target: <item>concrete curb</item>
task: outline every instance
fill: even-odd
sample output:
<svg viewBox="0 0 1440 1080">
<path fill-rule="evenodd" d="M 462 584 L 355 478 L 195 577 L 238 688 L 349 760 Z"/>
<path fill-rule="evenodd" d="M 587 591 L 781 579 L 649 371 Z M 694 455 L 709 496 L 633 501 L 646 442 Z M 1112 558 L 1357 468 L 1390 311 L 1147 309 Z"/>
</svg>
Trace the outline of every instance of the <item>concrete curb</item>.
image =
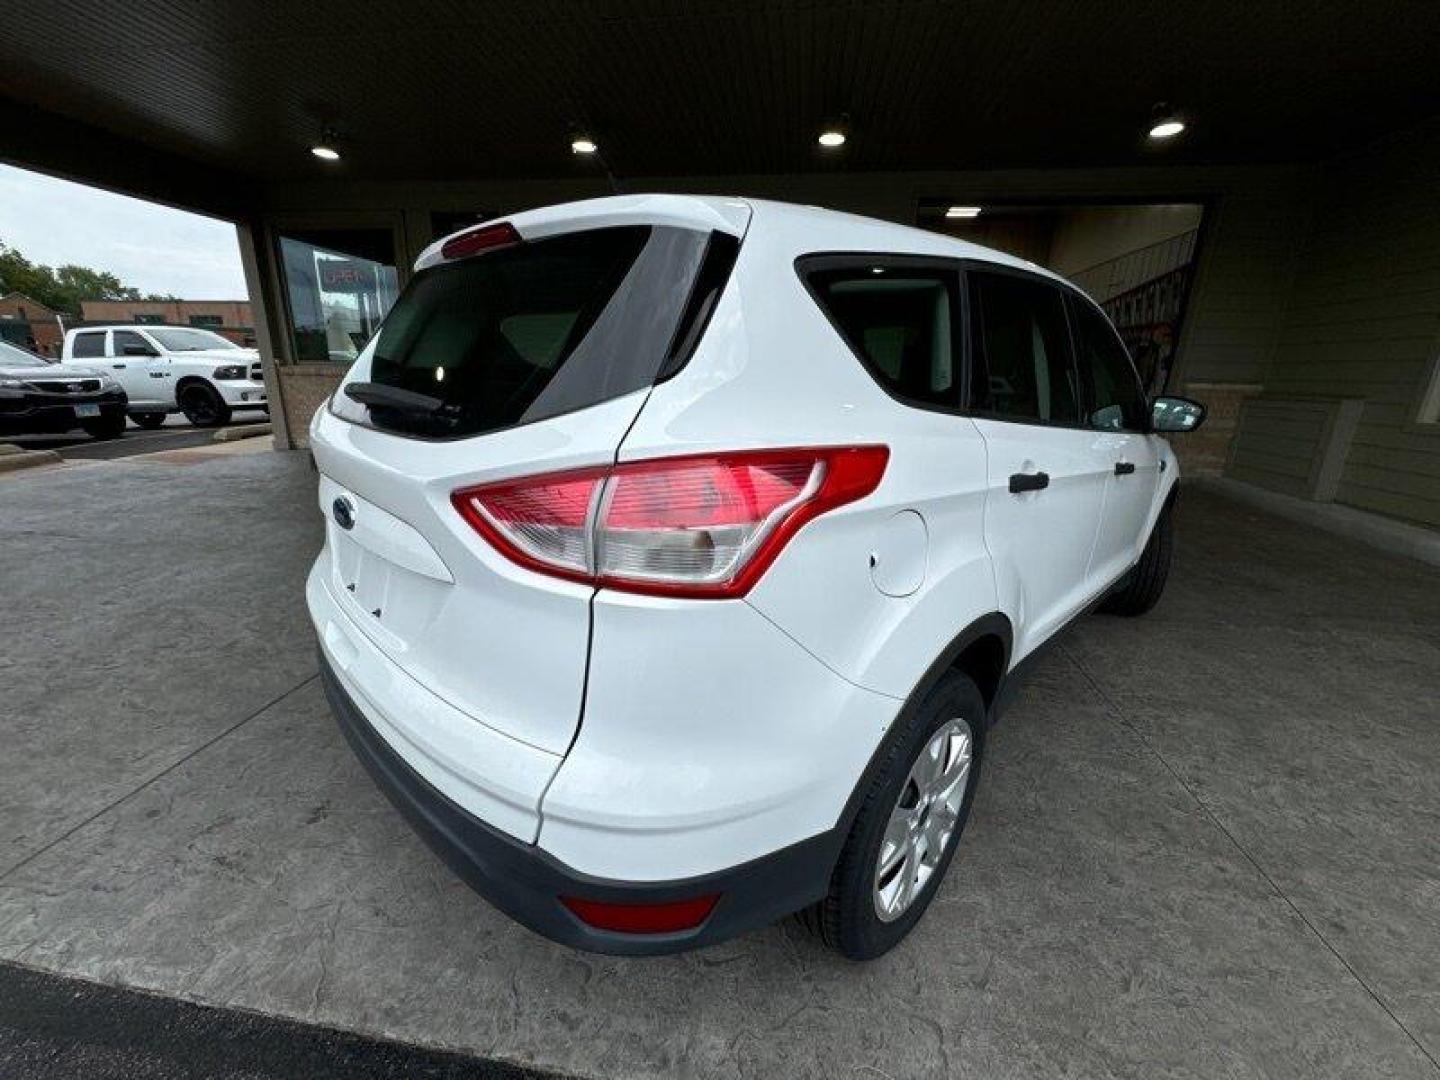
<svg viewBox="0 0 1440 1080">
<path fill-rule="evenodd" d="M 1269 491 L 1237 480 L 1221 477 L 1199 477 L 1182 481 L 1188 486 L 1217 493 L 1289 519 L 1360 542 L 1384 551 L 1440 566 L 1440 532 L 1333 503 L 1320 503 Z"/>
<path fill-rule="evenodd" d="M 216 431 L 212 439 L 217 442 L 227 442 L 272 434 L 272 428 L 270 422 L 260 424 L 252 424 L 236 427 L 225 427 Z"/>
<path fill-rule="evenodd" d="M 0 474 L 37 466 L 60 463 L 64 460 L 57 452 L 46 450 L 29 451 L 12 444 L 0 444 Z"/>
</svg>

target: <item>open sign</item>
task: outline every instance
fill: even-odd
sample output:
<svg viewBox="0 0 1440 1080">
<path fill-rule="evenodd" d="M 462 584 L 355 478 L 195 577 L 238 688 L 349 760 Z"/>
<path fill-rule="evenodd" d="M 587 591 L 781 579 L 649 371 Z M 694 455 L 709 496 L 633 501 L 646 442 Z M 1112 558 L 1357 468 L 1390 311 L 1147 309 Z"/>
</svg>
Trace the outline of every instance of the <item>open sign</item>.
<svg viewBox="0 0 1440 1080">
<path fill-rule="evenodd" d="M 373 265 L 366 262 L 359 262 L 346 259 L 322 259 L 318 266 L 321 291 L 325 292 L 355 294 L 375 293 L 377 286 Z"/>
</svg>

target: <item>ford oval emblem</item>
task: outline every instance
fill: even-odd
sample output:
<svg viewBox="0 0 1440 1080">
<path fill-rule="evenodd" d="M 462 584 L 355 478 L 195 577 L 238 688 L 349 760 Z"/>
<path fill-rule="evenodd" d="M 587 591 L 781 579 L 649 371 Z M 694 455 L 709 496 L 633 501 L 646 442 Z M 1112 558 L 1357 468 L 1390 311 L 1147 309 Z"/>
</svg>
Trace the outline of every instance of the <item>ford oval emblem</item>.
<svg viewBox="0 0 1440 1080">
<path fill-rule="evenodd" d="M 349 530 L 354 527 L 356 508 L 352 500 L 347 496 L 342 495 L 334 499 L 332 506 L 332 515 L 335 521 L 342 529 Z"/>
</svg>

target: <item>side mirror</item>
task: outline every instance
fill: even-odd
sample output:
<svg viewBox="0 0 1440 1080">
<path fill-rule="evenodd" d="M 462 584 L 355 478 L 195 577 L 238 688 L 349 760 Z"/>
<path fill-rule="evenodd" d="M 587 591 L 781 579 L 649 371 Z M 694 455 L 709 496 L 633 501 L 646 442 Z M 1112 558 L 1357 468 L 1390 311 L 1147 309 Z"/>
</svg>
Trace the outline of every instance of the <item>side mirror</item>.
<svg viewBox="0 0 1440 1080">
<path fill-rule="evenodd" d="M 128 344 L 123 347 L 123 355 L 128 356 L 136 356 L 153 357 L 159 355 L 154 349 L 145 345 Z"/>
<path fill-rule="evenodd" d="M 1206 407 L 1202 404 L 1189 399 L 1177 397 L 1159 397 L 1154 400 L 1152 408 L 1152 428 L 1155 432 L 1168 433 L 1181 433 L 1194 431 L 1201 425 L 1206 416 Z"/>
</svg>

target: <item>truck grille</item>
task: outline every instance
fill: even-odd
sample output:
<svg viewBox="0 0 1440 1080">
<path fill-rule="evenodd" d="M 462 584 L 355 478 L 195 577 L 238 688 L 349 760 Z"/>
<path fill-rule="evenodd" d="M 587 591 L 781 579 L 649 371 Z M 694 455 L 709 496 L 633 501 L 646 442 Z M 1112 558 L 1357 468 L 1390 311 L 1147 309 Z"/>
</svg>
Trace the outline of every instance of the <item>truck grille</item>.
<svg viewBox="0 0 1440 1080">
<path fill-rule="evenodd" d="M 100 380 L 96 378 L 81 378 L 64 380 L 49 379 L 43 380 L 32 380 L 31 385 L 44 392 L 61 394 L 74 393 L 92 393 L 98 390 L 100 386 Z"/>
</svg>

